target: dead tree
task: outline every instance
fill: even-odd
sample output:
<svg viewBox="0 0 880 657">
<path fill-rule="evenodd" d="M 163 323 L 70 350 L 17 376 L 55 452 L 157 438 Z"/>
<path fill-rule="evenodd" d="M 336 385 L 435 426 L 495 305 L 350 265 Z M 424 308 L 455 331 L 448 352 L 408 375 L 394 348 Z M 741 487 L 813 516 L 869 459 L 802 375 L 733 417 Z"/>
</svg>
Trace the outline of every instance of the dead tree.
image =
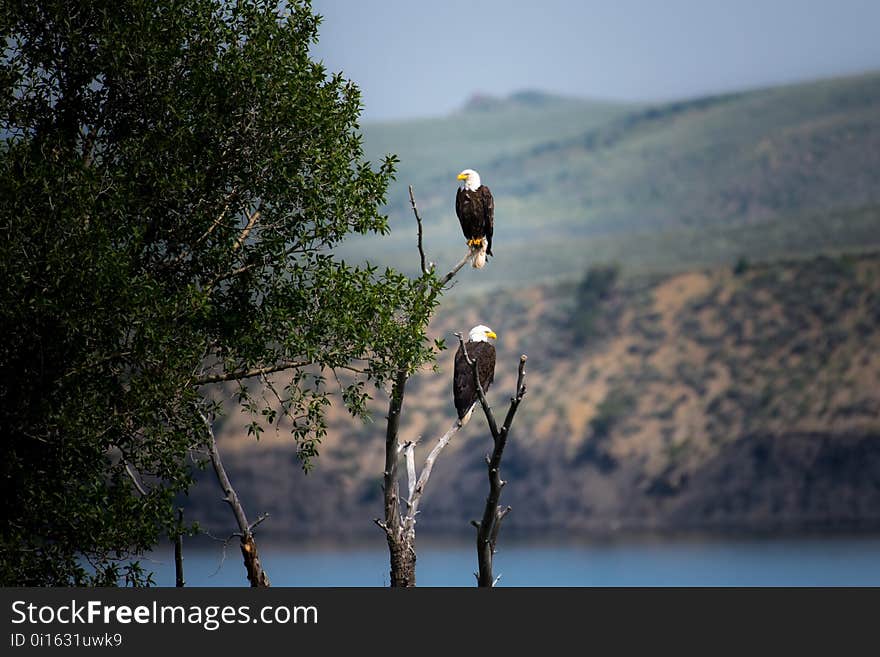
<svg viewBox="0 0 880 657">
<path fill-rule="evenodd" d="M 270 579 L 262 567 L 256 543 L 253 534 L 253 529 L 269 516 L 265 513 L 256 519 L 253 523 L 249 523 L 243 507 L 231 483 L 221 460 L 212 425 L 207 416 L 199 410 L 200 415 L 206 426 L 208 437 L 208 452 L 215 474 L 224 493 L 224 500 L 230 507 L 240 531 L 232 534 L 231 538 L 237 536 L 240 540 L 240 546 L 247 575 L 251 587 L 270 587 Z"/>
<path fill-rule="evenodd" d="M 479 571 L 476 575 L 479 587 L 493 587 L 498 581 L 493 575 L 493 562 L 498 534 L 503 520 L 512 508 L 508 506 L 503 508 L 499 505 L 501 492 L 506 482 L 501 479 L 500 469 L 503 452 L 517 410 L 526 392 L 525 375 L 526 355 L 520 356 L 516 388 L 502 426 L 499 428 L 479 379 L 476 360 L 472 360 L 468 354 L 463 337 L 459 332 L 457 336 L 466 360 L 472 371 L 475 387 L 493 439 L 493 450 L 491 456 L 486 456 L 489 484 L 489 491 L 481 520 L 471 522 L 477 531 L 477 552 Z"/>
<path fill-rule="evenodd" d="M 407 381 L 414 370 L 413 364 L 407 361 L 400 363 L 392 382 L 386 428 L 385 447 L 385 465 L 383 474 L 384 518 L 374 520 L 385 532 L 390 554 L 390 583 L 392 587 L 410 587 L 416 584 L 415 522 L 419 504 L 436 458 L 462 425 L 458 420 L 438 441 L 426 459 L 420 474 L 417 478 L 414 451 L 415 443 L 411 441 L 401 444 L 399 438 L 400 421 Z M 412 209 L 418 226 L 418 247 L 423 284 L 417 288 L 417 293 L 425 296 L 426 302 L 430 302 L 441 293 L 462 267 L 466 265 L 472 255 L 470 251 L 441 279 L 434 276 L 434 265 L 427 262 L 423 242 L 422 223 L 411 185 L 409 191 Z M 408 474 L 407 498 L 402 501 L 406 511 L 402 512 L 398 478 L 401 452 L 404 456 Z M 404 321 L 422 323 L 422 319 L 409 318 Z M 427 326 L 421 324 L 413 327 L 423 331 Z"/>
</svg>

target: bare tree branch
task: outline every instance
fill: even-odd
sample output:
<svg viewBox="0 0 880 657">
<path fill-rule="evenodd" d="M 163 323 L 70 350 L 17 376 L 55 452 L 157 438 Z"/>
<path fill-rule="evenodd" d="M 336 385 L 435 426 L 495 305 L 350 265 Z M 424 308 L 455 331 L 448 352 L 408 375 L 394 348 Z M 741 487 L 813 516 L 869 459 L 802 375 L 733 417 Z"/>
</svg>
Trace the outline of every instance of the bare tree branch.
<svg viewBox="0 0 880 657">
<path fill-rule="evenodd" d="M 448 444 L 453 436 L 461 429 L 462 425 L 461 420 L 457 420 L 452 426 L 438 441 L 426 458 L 421 473 L 410 494 L 409 505 L 409 515 L 413 520 L 418 511 L 418 507 L 434 465 L 437 458 L 441 452 Z"/>
<path fill-rule="evenodd" d="M 146 497 L 149 493 L 143 485 L 133 467 L 123 456 L 123 461 L 126 474 L 132 482 L 136 489 L 142 496 Z"/>
<path fill-rule="evenodd" d="M 227 197 L 227 199 L 223 209 L 208 229 L 197 239 L 195 244 L 198 244 L 206 239 L 223 221 L 229 209 L 231 200 L 234 196 L 236 192 L 232 191 Z M 188 254 L 186 252 L 179 254 L 181 255 L 171 264 L 175 264 L 184 258 Z"/>
<path fill-rule="evenodd" d="M 242 247 L 249 234 L 261 215 L 260 209 L 257 209 L 249 216 L 248 221 L 232 248 L 233 253 Z"/>
<path fill-rule="evenodd" d="M 407 468 L 408 484 L 408 494 L 407 503 L 411 510 L 412 501 L 416 485 L 415 464 L 414 451 L 415 441 L 407 441 L 403 446 L 399 448 L 399 451 L 403 451 Z M 412 512 L 409 510 L 408 515 Z"/>
<path fill-rule="evenodd" d="M 221 225 L 230 207 L 238 193 L 236 189 L 232 189 L 226 196 L 224 200 L 224 206 L 221 212 L 206 231 L 195 241 L 194 246 L 199 244 L 205 240 L 217 227 Z M 183 251 L 173 260 L 169 263 L 169 267 L 175 266 L 181 262 L 190 255 L 190 251 Z"/>
<path fill-rule="evenodd" d="M 498 533 L 499 533 L 502 521 L 511 510 L 511 506 L 506 506 L 505 508 L 497 507 L 496 519 L 490 537 L 490 541 L 494 555 Z M 506 482 L 502 481 L 502 485 Z"/>
<path fill-rule="evenodd" d="M 423 240 L 423 225 L 422 220 L 419 214 L 412 185 L 409 185 L 409 194 L 412 208 L 417 224 L 417 247 L 419 252 L 421 272 L 427 274 L 434 269 L 434 263 L 428 263 L 424 249 Z M 472 257 L 474 255 L 469 248 L 464 257 L 440 280 L 439 285 L 442 289 Z"/>
<path fill-rule="evenodd" d="M 423 227 L 421 218 L 418 212 L 417 205 L 415 199 L 412 185 L 409 185 L 409 195 L 413 212 L 417 221 L 418 233 L 417 242 L 420 258 L 421 272 L 427 275 L 429 271 L 427 266 L 425 253 L 423 246 Z"/>
<path fill-rule="evenodd" d="M 526 387 L 524 382 L 525 376 L 525 366 L 528 358 L 524 353 L 520 358 L 518 369 L 518 375 L 515 395 L 511 397 L 509 410 L 505 417 L 504 424 L 502 427 L 502 431 L 505 437 L 513 421 L 516 412 L 522 400 L 526 393 Z"/>
<path fill-rule="evenodd" d="M 262 568 L 256 544 L 252 534 L 251 529 L 264 520 L 266 516 L 261 517 L 253 526 L 249 524 L 243 507 L 229 479 L 221 460 L 211 422 L 202 411 L 198 410 L 199 415 L 205 424 L 209 437 L 208 446 L 210 458 L 217 478 L 225 495 L 224 500 L 229 504 L 240 530 L 240 545 L 248 579 L 253 587 L 269 587 L 270 583 L 268 576 Z"/>
<path fill-rule="evenodd" d="M 278 364 L 270 366 L 209 375 L 198 377 L 192 384 L 198 386 L 221 382 L 225 382 L 261 376 L 290 369 L 304 367 L 310 364 L 308 361 L 284 361 Z"/>
<path fill-rule="evenodd" d="M 225 496 L 223 499 L 230 507 L 240 530 L 243 534 L 248 531 L 249 524 L 247 520 L 245 512 L 235 491 L 232 486 L 221 460 L 211 422 L 202 411 L 198 412 L 206 427 L 209 438 L 208 445 L 210 458 L 217 477 Z"/>
<path fill-rule="evenodd" d="M 440 286 L 443 287 L 469 262 L 473 254 L 469 249 L 467 254 L 440 280 Z"/>
</svg>

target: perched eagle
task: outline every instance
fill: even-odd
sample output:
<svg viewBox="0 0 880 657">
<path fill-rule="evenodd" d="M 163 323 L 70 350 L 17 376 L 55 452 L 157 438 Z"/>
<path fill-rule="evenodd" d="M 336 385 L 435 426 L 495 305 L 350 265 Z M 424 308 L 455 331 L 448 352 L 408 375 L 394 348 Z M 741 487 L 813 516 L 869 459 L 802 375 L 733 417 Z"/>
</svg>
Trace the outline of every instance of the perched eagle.
<svg viewBox="0 0 880 657">
<path fill-rule="evenodd" d="M 484 392 L 488 389 L 494 378 L 496 355 L 495 347 L 489 342 L 490 338 L 495 340 L 496 334 L 488 327 L 481 324 L 471 329 L 468 340 L 465 344 L 468 356 L 472 361 L 476 361 L 479 380 Z M 459 346 L 454 363 L 453 389 L 454 401 L 459 418 L 463 424 L 469 420 L 471 411 L 478 400 L 478 395 L 473 379 L 473 372 L 465 357 L 462 347 Z"/>
<path fill-rule="evenodd" d="M 473 253 L 473 268 L 482 268 L 485 264 L 487 255 L 492 256 L 492 240 L 494 221 L 494 199 L 488 187 L 482 184 L 478 173 L 471 169 L 466 169 L 456 176 L 458 180 L 464 181 L 464 186 L 458 189 L 456 197 L 456 212 L 469 247 Z"/>
</svg>

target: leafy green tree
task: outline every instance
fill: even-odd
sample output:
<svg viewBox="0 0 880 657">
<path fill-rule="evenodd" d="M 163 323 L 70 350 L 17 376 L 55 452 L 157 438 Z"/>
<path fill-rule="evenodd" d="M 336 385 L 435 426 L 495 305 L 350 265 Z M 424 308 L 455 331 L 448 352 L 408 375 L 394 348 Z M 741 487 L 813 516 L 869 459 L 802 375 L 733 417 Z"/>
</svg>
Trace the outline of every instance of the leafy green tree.
<svg viewBox="0 0 880 657">
<path fill-rule="evenodd" d="M 307 2 L 192 0 L 47 0 L 38 3 L 9 0 L 0 17 L 5 48 L 0 59 L 0 278 L 0 431 L 3 437 L 0 566 L 2 584 L 145 584 L 150 578 L 133 559 L 176 528 L 173 498 L 192 484 L 190 457 L 211 440 L 203 419 L 219 412 L 211 386 L 237 384 L 241 408 L 253 415 L 252 433 L 286 418 L 305 468 L 318 453 L 329 396 L 338 392 L 353 413 L 364 414 L 368 382 L 383 385 L 402 358 L 415 366 L 433 354 L 420 322 L 400 321 L 429 312 L 413 281 L 393 271 L 350 265 L 334 257 L 334 249 L 349 233 L 387 233 L 387 218 L 379 213 L 395 164 L 389 157 L 374 168 L 364 161 L 358 125 L 360 98 L 357 87 L 309 58 L 319 23 Z M 272 373 L 276 398 L 256 393 Z"/>
</svg>

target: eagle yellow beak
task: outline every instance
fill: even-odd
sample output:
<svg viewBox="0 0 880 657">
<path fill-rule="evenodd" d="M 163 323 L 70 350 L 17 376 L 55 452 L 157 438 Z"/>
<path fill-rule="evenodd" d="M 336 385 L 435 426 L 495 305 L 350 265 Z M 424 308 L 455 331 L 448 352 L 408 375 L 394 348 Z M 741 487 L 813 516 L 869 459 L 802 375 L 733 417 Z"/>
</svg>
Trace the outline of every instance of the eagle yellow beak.
<svg viewBox="0 0 880 657">
<path fill-rule="evenodd" d="M 469 177 L 465 174 L 460 174 L 457 176 L 457 180 L 465 180 Z"/>
<path fill-rule="evenodd" d="M 494 331 L 490 331 L 485 333 L 488 338 L 497 339 L 497 336 L 495 332 Z"/>
</svg>

